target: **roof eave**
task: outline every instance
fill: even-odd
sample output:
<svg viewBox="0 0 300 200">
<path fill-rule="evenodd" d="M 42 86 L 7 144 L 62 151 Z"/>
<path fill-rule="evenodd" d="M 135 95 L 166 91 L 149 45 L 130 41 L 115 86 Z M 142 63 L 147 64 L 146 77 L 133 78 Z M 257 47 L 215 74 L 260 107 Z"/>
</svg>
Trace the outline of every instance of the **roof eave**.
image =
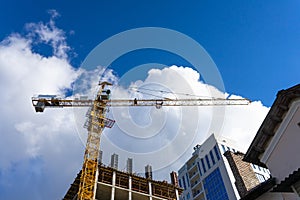
<svg viewBox="0 0 300 200">
<path fill-rule="evenodd" d="M 279 91 L 275 100 L 262 124 L 259 129 L 256 135 L 247 151 L 243 160 L 266 168 L 266 165 L 260 161 L 261 154 L 263 154 L 267 147 L 269 142 L 276 132 L 275 128 L 279 126 L 282 121 L 284 115 L 289 109 L 291 103 L 295 100 L 300 98 L 300 84 L 295 86 L 288 89 Z"/>
</svg>

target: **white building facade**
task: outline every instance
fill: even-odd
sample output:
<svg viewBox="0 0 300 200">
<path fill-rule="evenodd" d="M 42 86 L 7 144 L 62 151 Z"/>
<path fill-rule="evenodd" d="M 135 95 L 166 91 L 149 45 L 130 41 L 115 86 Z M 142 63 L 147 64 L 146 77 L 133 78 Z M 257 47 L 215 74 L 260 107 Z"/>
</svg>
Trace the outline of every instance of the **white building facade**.
<svg viewBox="0 0 300 200">
<path fill-rule="evenodd" d="M 300 138 L 300 84 L 295 86 L 278 92 L 277 96 L 270 110 L 258 131 L 245 156 L 244 160 L 262 166 L 266 166 L 269 168 L 274 179 L 274 183 L 270 185 L 269 190 L 258 195 L 255 199 L 264 200 L 270 199 L 281 200 L 300 200 L 300 161 L 299 156 L 300 148 L 299 144 Z"/>
<path fill-rule="evenodd" d="M 223 154 L 227 151 L 237 152 L 234 142 L 224 138 L 219 137 L 216 139 L 213 133 L 203 144 L 195 146 L 192 156 L 181 168 L 178 173 L 179 186 L 185 189 L 179 199 L 184 200 L 232 200 L 241 198 L 235 186 L 235 179 L 228 162 Z M 270 178 L 269 171 L 255 165 L 251 165 L 254 171 L 257 172 L 257 176 L 261 182 Z"/>
</svg>

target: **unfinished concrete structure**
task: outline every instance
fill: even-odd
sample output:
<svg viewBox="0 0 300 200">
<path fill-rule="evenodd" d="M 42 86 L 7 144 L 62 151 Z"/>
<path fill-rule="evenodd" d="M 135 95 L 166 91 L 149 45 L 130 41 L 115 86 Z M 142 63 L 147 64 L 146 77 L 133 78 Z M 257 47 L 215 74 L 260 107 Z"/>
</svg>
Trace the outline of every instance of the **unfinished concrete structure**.
<svg viewBox="0 0 300 200">
<path fill-rule="evenodd" d="M 145 165 L 145 176 L 147 179 L 151 179 L 152 181 L 152 166 L 151 165 L 147 165 L 146 167 Z"/>
<path fill-rule="evenodd" d="M 128 158 L 127 160 L 126 167 L 127 173 L 133 173 L 133 159 L 132 158 Z"/>
<path fill-rule="evenodd" d="M 110 164 L 112 168 L 117 169 L 118 169 L 118 154 L 115 154 L 115 153 L 111 155 L 111 164 Z"/>
<path fill-rule="evenodd" d="M 99 169 L 97 186 L 96 191 L 96 200 L 179 200 L 179 196 L 182 192 L 182 189 L 177 186 L 168 183 L 164 181 L 157 181 L 138 176 L 133 174 L 119 171 L 113 168 L 99 165 Z M 62 200 L 76 200 L 79 187 L 80 179 L 80 173 L 79 173 L 70 187 L 65 196 Z"/>
</svg>

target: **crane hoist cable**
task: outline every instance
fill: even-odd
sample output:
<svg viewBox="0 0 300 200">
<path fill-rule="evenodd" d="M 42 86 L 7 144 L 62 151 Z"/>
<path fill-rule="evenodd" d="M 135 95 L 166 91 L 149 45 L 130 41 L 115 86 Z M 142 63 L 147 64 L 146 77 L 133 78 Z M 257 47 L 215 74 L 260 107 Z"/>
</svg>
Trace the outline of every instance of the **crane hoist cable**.
<svg viewBox="0 0 300 200">
<path fill-rule="evenodd" d="M 129 89 L 138 89 L 134 91 L 138 92 L 137 91 L 145 90 L 150 91 L 163 93 L 168 94 L 180 95 L 192 97 L 203 98 L 210 98 L 214 99 L 214 97 L 206 96 L 202 96 L 193 94 L 183 93 L 168 91 L 164 90 L 152 89 L 140 87 L 139 88 L 137 87 L 129 87 Z"/>
</svg>

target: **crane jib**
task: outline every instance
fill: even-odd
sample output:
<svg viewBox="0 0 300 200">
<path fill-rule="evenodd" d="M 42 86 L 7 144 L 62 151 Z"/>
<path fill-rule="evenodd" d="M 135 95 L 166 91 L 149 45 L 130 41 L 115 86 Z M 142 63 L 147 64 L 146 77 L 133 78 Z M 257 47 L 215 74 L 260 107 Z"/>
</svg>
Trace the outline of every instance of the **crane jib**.
<svg viewBox="0 0 300 200">
<path fill-rule="evenodd" d="M 251 102 L 247 99 L 139 99 L 141 100 L 135 99 L 114 99 L 110 100 L 101 100 L 98 102 L 102 102 L 111 107 L 116 107 L 139 106 L 155 106 L 157 107 L 162 106 L 214 106 L 237 105 L 247 105 Z M 95 100 L 87 100 L 55 99 L 50 99 L 42 98 L 36 97 L 38 98 L 32 98 L 32 102 L 37 112 L 43 112 L 46 107 L 52 107 L 56 108 L 63 107 L 89 107 L 94 104 Z"/>
<path fill-rule="evenodd" d="M 89 107 L 87 114 L 87 120 L 84 126 L 88 129 L 88 134 L 82 170 L 81 172 L 79 188 L 77 195 L 77 199 L 82 200 L 91 199 L 95 199 L 97 184 L 97 178 L 98 160 L 100 145 L 100 141 L 102 130 L 106 127 L 111 128 L 116 121 L 106 118 L 107 106 L 112 107 L 146 106 L 154 106 L 159 109 L 163 106 L 216 106 L 239 105 L 247 105 L 251 102 L 247 99 L 229 99 L 223 98 L 191 99 L 136 99 L 110 99 L 110 90 L 104 87 L 112 85 L 107 82 L 98 83 L 100 87 L 94 100 L 88 99 L 87 96 L 73 99 L 64 99 L 60 98 L 55 95 L 39 95 L 36 97 L 32 97 L 32 103 L 36 112 L 43 112 L 45 108 L 82 107 Z"/>
</svg>

